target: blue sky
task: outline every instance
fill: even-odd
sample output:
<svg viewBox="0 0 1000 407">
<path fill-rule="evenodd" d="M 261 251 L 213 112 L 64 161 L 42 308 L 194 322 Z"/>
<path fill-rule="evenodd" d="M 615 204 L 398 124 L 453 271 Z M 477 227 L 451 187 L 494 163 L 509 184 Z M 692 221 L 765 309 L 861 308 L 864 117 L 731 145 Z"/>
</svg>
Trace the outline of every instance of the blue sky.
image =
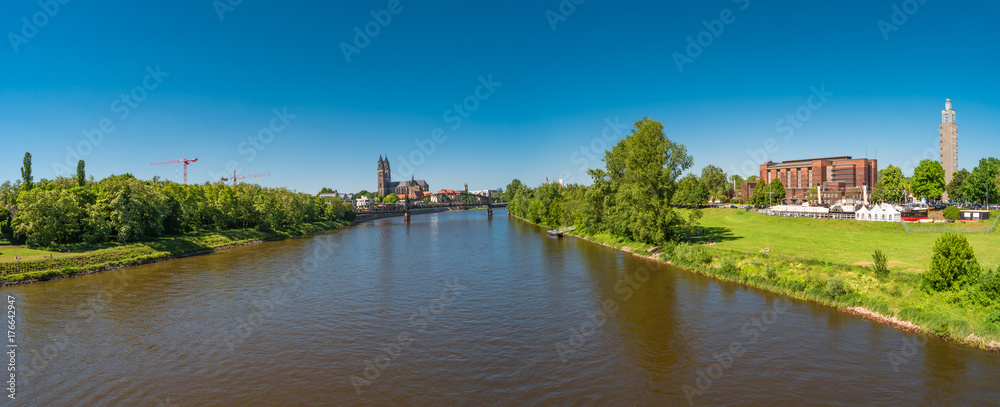
<svg viewBox="0 0 1000 407">
<path fill-rule="evenodd" d="M 936 157 L 938 125 L 946 96 L 954 101 L 960 133 L 960 166 L 971 169 L 982 156 L 1000 156 L 1000 3 L 990 1 L 906 1 L 826 2 L 721 0 L 678 2 L 617 2 L 588 0 L 570 9 L 571 0 L 440 3 L 415 1 L 287 2 L 245 1 L 231 8 L 227 0 L 179 1 L 161 3 L 88 1 L 44 6 L 34 1 L 3 2 L 0 25 L 7 41 L 0 45 L 0 135 L 0 180 L 17 179 L 24 151 L 33 153 L 35 178 L 54 178 L 59 167 L 81 155 L 96 178 L 128 171 L 145 180 L 155 175 L 180 181 L 181 167 L 148 164 L 178 158 L 200 158 L 188 168 L 191 183 L 215 180 L 234 165 L 244 174 L 267 172 L 272 176 L 252 180 L 266 186 L 285 186 L 312 194 L 324 185 L 341 191 L 374 190 L 378 155 L 391 157 L 394 179 L 425 178 L 432 188 L 500 188 L 516 177 L 533 186 L 548 178 L 590 183 L 583 169 L 603 166 L 598 151 L 611 146 L 634 121 L 646 116 L 663 121 L 668 137 L 686 145 L 695 159 L 694 172 L 711 163 L 731 173 L 753 169 L 763 161 L 843 155 L 878 157 L 881 167 L 891 164 L 911 169 L 922 156 Z M 778 121 L 797 112 L 803 120 L 796 129 Z M 378 34 L 355 44 L 355 26 Z M 348 62 L 341 43 L 357 47 Z M 383 27 L 371 12 L 392 17 Z M 689 47 L 688 37 L 708 46 Z M 690 59 L 678 69 L 677 54 Z"/>
</svg>

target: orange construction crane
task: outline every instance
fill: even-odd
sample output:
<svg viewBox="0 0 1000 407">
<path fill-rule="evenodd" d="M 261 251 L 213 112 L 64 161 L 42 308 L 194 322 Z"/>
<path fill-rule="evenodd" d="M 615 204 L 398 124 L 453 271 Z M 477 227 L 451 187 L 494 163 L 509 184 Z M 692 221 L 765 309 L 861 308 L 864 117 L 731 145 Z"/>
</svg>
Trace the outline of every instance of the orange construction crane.
<svg viewBox="0 0 1000 407">
<path fill-rule="evenodd" d="M 234 173 L 232 178 L 222 177 L 221 180 L 224 181 L 232 181 L 234 186 L 235 186 L 238 180 L 243 179 L 259 177 L 269 176 L 269 173 L 261 173 L 249 175 L 241 176 L 236 176 L 236 172 L 234 169 Z"/>
<path fill-rule="evenodd" d="M 199 159 L 189 159 L 183 158 L 185 159 L 180 159 L 150 164 L 153 165 L 160 165 L 171 164 L 184 163 L 184 184 L 188 183 L 187 182 L 187 167 L 189 163 L 197 162 Z"/>
</svg>

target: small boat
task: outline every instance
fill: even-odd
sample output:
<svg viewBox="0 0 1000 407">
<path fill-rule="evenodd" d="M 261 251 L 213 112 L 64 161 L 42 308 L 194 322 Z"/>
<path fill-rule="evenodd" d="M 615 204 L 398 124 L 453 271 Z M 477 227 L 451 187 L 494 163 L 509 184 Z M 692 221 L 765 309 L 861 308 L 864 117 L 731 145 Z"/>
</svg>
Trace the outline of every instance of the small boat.
<svg viewBox="0 0 1000 407">
<path fill-rule="evenodd" d="M 920 222 L 924 220 L 929 218 L 929 212 L 928 208 L 924 207 L 925 208 L 907 208 L 902 211 L 901 216 L 901 220 L 909 222 Z"/>
<path fill-rule="evenodd" d="M 553 229 L 551 229 L 546 232 L 548 237 L 553 237 L 555 238 L 562 237 L 562 232 L 559 230 Z"/>
</svg>

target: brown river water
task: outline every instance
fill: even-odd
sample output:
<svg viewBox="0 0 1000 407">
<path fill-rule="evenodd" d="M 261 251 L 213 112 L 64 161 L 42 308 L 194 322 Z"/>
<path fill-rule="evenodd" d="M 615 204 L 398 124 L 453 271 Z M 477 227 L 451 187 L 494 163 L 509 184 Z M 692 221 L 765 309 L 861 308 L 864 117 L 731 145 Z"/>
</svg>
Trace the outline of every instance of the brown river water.
<svg viewBox="0 0 1000 407">
<path fill-rule="evenodd" d="M 620 405 L 997 405 L 1000 401 L 1000 355 L 905 332 L 829 308 L 707 278 L 572 238 L 548 239 L 544 230 L 509 218 L 500 210 L 490 221 L 483 210 L 414 216 L 408 226 L 399 218 L 377 220 L 326 233 L 97 274 L 2 289 L 16 302 L 16 403 L 7 398 L 7 406 L 259 406 Z"/>
</svg>

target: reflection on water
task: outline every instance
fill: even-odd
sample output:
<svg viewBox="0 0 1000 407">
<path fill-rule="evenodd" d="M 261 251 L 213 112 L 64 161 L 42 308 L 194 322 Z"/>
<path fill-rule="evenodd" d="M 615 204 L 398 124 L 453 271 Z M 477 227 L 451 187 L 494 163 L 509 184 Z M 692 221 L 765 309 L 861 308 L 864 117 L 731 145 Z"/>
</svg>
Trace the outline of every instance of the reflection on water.
<svg viewBox="0 0 1000 407">
<path fill-rule="evenodd" d="M 780 297 L 653 263 L 575 239 L 551 239 L 540 229 L 499 215 L 490 220 L 480 211 L 415 216 L 409 226 L 397 218 L 368 222 L 337 231 L 105 273 L 5 289 L 18 298 L 22 369 L 34 370 L 34 375 L 18 384 L 18 402 L 28 405 L 617 405 L 750 404 L 754 405 L 995 404 L 1000 396 L 1000 357 L 984 352 L 899 331 L 827 308 Z"/>
</svg>

